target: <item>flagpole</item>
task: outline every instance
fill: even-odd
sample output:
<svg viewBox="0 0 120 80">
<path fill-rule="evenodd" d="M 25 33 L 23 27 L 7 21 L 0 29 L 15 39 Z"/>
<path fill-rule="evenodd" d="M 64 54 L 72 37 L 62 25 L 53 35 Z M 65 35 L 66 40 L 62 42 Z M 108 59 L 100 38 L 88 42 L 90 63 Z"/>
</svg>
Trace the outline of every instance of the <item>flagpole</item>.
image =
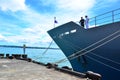
<svg viewBox="0 0 120 80">
<path fill-rule="evenodd" d="M 49 45 L 48 48 L 41 54 L 44 55 L 46 53 L 51 46 L 53 42 L 53 40 L 52 40 Z M 53 25 L 54 23 L 53 27 L 55 28 L 55 24 L 57 23 L 56 18 L 55 16 L 54 18 L 54 22 Z"/>
<path fill-rule="evenodd" d="M 55 27 L 55 23 L 56 25 L 55 20 L 56 22 L 56 17 L 54 17 L 54 29 Z"/>
</svg>

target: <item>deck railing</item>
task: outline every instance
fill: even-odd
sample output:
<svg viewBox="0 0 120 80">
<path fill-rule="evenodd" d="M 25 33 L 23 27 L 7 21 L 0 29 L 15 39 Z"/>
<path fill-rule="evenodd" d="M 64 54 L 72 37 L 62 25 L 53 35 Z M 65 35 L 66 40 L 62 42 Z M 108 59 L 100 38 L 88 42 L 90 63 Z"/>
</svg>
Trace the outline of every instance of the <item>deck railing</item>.
<svg viewBox="0 0 120 80">
<path fill-rule="evenodd" d="M 113 10 L 99 15 L 91 18 L 89 20 L 89 26 L 91 27 L 95 27 L 107 24 L 111 23 L 118 22 L 120 21 L 120 8 Z"/>
</svg>

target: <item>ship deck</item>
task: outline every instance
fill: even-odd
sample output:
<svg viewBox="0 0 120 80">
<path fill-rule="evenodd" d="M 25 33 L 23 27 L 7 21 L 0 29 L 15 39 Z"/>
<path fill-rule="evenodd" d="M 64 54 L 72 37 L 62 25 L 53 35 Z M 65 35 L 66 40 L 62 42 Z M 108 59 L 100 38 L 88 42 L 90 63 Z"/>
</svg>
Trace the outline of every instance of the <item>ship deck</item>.
<svg viewBox="0 0 120 80">
<path fill-rule="evenodd" d="M 84 78 L 82 78 L 75 76 L 65 73 L 55 70 L 54 68 L 50 69 L 49 69 L 42 65 L 35 64 L 35 63 L 22 60 L 18 60 L 14 59 L 10 60 L 11 59 L 0 59 L 0 80 L 87 80 Z"/>
</svg>

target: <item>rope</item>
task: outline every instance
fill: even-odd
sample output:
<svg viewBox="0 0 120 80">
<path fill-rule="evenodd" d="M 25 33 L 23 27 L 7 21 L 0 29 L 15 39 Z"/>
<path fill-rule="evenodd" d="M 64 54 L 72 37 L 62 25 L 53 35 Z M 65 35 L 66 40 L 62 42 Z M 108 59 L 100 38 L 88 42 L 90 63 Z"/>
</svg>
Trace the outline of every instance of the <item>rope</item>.
<svg viewBox="0 0 120 80">
<path fill-rule="evenodd" d="M 53 42 L 53 40 L 52 40 L 49 45 L 48 48 L 41 54 L 44 55 L 46 53 L 52 44 Z"/>
<path fill-rule="evenodd" d="M 91 54 L 97 56 L 98 57 L 106 60 L 114 63 L 120 65 L 120 63 L 112 60 L 108 58 L 106 58 L 102 56 L 95 54 L 91 52 Z"/>
<path fill-rule="evenodd" d="M 118 35 L 109 40 L 103 43 L 102 44 L 95 47 L 91 49 L 86 52 L 83 53 L 71 58 L 71 60 L 78 57 L 82 55 L 84 55 L 98 48 L 102 46 L 115 39 L 119 37 L 120 37 L 120 35 Z M 77 51 L 77 53 L 78 53 L 78 52 Z"/>
<path fill-rule="evenodd" d="M 87 57 L 95 61 L 108 67 L 115 70 L 120 72 L 120 69 L 118 69 L 109 65 L 106 64 L 93 58 L 89 56 L 86 55 Z"/>
<path fill-rule="evenodd" d="M 42 54 L 43 55 L 48 51 L 53 42 L 53 40 L 52 40 L 49 45 L 46 49 Z M 56 17 L 54 17 L 54 29 L 55 27 L 56 22 L 57 24 L 56 20 Z M 39 56 L 39 57 L 34 60 L 40 59 L 41 56 Z"/>
<path fill-rule="evenodd" d="M 80 51 L 81 52 L 97 44 L 101 42 L 110 37 L 111 37 L 119 32 L 120 32 L 120 30 L 118 30 L 118 31 L 102 39 L 96 42 L 89 46 L 85 48 Z"/>
<path fill-rule="evenodd" d="M 69 60 L 71 60 L 78 57 L 86 54 L 102 46 L 106 44 L 111 41 L 120 36 L 119 34 L 118 36 L 114 37 L 111 39 L 107 41 L 100 45 L 96 46 L 96 47 L 89 50 L 83 53 L 76 56 L 75 55 L 79 53 L 81 52 L 77 52 L 69 56 L 68 57 Z M 56 64 L 67 61 L 67 58 L 63 58 L 65 59 L 60 60 L 54 63 L 58 63 Z"/>
<path fill-rule="evenodd" d="M 115 39 L 119 37 L 120 37 L 120 35 L 118 35 L 109 40 L 105 42 L 100 45 L 96 46 L 97 47 L 90 49 L 92 50 L 89 50 L 86 52 L 81 55 L 83 55 L 87 53 L 92 51 L 93 50 L 98 48 L 102 46 Z M 95 61 L 104 65 L 117 71 L 120 71 L 120 69 L 118 69 L 109 65 L 106 64 L 91 57 L 86 55 L 87 57 Z M 107 59 L 101 56 L 98 56 L 112 62 L 120 65 L 120 63 L 118 63 L 109 59 Z M 82 56 L 80 55 L 82 54 L 78 55 L 70 59 L 71 60 L 78 57 L 78 56 Z"/>
<path fill-rule="evenodd" d="M 53 42 L 53 40 L 52 40 L 49 45 L 42 54 L 43 55 L 48 51 Z M 41 58 L 41 56 L 39 56 L 35 59 L 33 60 L 37 60 Z"/>
<path fill-rule="evenodd" d="M 91 45 L 69 56 L 68 56 L 68 58 L 72 58 L 72 57 L 75 57 L 76 58 L 75 55 L 103 41 L 106 39 L 116 34 L 116 33 L 120 32 L 120 30 L 119 30 L 113 33 L 114 33 L 98 41 L 98 42 L 94 43 Z M 83 54 L 77 55 L 78 58 L 80 56 L 92 51 L 91 51 L 100 47 L 103 45 L 107 44 L 108 42 L 112 41 L 112 39 L 114 39 L 113 37 L 112 39 L 109 40 L 100 45 L 99 45 L 96 47 L 95 48 L 91 49 L 86 52 L 82 53 Z M 64 59 L 58 61 L 58 62 L 55 63 L 60 63 L 67 60 L 65 57 Z M 118 36 L 119 37 L 119 36 Z M 116 37 L 115 37 L 116 38 Z"/>
<path fill-rule="evenodd" d="M 47 52 L 51 45 L 53 41 L 51 41 L 49 45 L 42 54 L 43 55 Z M 35 61 L 44 57 L 39 56 L 36 56 L 35 60 L 34 58 Z"/>
</svg>

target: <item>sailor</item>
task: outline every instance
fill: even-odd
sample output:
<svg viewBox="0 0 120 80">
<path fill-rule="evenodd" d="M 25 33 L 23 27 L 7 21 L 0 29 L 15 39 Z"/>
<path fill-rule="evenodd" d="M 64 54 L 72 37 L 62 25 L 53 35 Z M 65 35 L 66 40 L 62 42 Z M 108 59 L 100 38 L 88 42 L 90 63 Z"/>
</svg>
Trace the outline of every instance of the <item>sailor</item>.
<svg viewBox="0 0 120 80">
<path fill-rule="evenodd" d="M 86 29 L 90 28 L 89 27 L 89 19 L 87 15 L 85 17 L 85 21 Z"/>
<path fill-rule="evenodd" d="M 82 16 L 81 19 L 79 22 L 82 27 L 84 27 L 84 23 L 85 21 Z"/>
</svg>

